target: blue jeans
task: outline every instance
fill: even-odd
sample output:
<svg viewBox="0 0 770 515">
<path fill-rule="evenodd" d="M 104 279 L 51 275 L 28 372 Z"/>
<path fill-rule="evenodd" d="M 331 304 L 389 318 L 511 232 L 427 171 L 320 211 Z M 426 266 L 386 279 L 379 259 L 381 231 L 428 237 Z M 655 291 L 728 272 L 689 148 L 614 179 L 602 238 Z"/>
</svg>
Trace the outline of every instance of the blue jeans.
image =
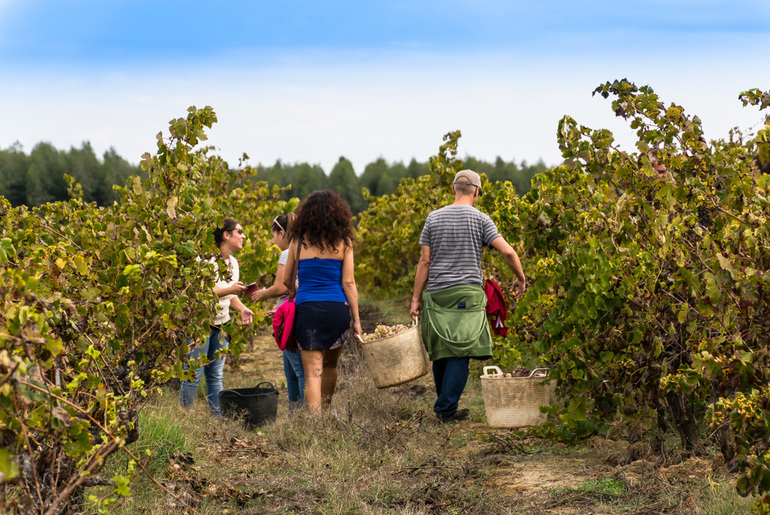
<svg viewBox="0 0 770 515">
<path fill-rule="evenodd" d="M 221 416 L 218 394 L 223 388 L 222 384 L 225 356 L 216 358 L 217 352 L 228 348 L 229 343 L 225 335 L 218 329 L 211 327 L 210 335 L 203 346 L 196 345 L 190 351 L 184 365 L 184 372 L 188 371 L 188 359 L 197 359 L 204 355 L 208 358 L 209 363 L 196 369 L 194 381 L 187 380 L 182 383 L 179 398 L 179 402 L 182 407 L 188 408 L 192 406 L 201 377 L 205 372 L 208 404 L 211 413 L 218 417 Z"/>
<path fill-rule="evenodd" d="M 304 402 L 304 393 L 305 385 L 304 370 L 300 352 L 283 351 L 283 364 L 287 385 L 289 405 L 290 410 L 301 407 Z"/>
<path fill-rule="evenodd" d="M 449 357 L 436 360 L 433 362 L 432 366 L 437 397 L 434 407 L 434 411 L 437 415 L 444 416 L 450 416 L 456 412 L 458 407 L 459 401 L 466 385 L 469 374 L 469 357 Z"/>
</svg>

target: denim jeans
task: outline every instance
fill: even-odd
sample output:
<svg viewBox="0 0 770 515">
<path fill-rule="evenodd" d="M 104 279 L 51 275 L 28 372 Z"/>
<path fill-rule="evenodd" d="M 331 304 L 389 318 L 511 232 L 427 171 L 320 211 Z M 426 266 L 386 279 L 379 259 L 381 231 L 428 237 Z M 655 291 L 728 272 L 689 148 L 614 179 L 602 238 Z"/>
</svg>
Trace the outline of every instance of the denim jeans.
<svg viewBox="0 0 770 515">
<path fill-rule="evenodd" d="M 289 405 L 290 410 L 301 407 L 304 402 L 304 390 L 305 386 L 304 371 L 300 352 L 283 351 L 283 364 L 287 385 Z"/>
<path fill-rule="evenodd" d="M 455 413 L 457 410 L 460 398 L 466 385 L 469 374 L 469 357 L 449 357 L 436 360 L 433 362 L 432 366 L 437 397 L 434 407 L 434 411 L 437 415 L 444 416 L 449 416 Z"/>
<path fill-rule="evenodd" d="M 221 416 L 218 394 L 223 388 L 222 383 L 225 360 L 224 355 L 216 359 L 217 352 L 228 348 L 229 343 L 224 333 L 219 329 L 212 327 L 204 346 L 197 345 L 192 348 L 184 364 L 184 370 L 188 371 L 188 359 L 197 359 L 204 355 L 209 359 L 209 363 L 196 369 L 194 381 L 187 380 L 182 383 L 180 391 L 179 402 L 182 407 L 188 408 L 192 406 L 201 377 L 205 372 L 208 405 L 211 413 L 218 417 Z"/>
</svg>

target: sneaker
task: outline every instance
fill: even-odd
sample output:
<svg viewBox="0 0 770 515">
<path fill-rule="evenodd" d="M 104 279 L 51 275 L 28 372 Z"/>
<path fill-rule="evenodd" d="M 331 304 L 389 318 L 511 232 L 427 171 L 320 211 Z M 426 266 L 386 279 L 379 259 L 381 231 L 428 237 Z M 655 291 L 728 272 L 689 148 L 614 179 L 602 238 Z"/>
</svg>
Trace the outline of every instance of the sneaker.
<svg viewBox="0 0 770 515">
<path fill-rule="evenodd" d="M 458 410 L 450 415 L 443 416 L 437 414 L 439 421 L 444 424 L 451 423 L 467 419 L 469 416 L 469 410 L 465 408 Z"/>
</svg>

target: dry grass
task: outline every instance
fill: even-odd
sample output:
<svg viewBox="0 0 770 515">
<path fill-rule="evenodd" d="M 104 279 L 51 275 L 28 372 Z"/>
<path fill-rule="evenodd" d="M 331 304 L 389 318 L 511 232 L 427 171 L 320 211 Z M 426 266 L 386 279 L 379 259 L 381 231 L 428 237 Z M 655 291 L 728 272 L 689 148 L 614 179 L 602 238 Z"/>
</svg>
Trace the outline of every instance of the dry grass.
<svg viewBox="0 0 770 515">
<path fill-rule="evenodd" d="M 747 513 L 751 502 L 734 495 L 733 479 L 712 471 L 708 460 L 693 460 L 667 468 L 648 456 L 620 465 L 617 448 L 597 442 L 573 448 L 510 431 L 490 429 L 485 422 L 479 382 L 473 375 L 461 403 L 472 410 L 470 420 L 447 426 L 438 423 L 432 413 L 433 386 L 429 375 L 405 385 L 377 391 L 354 344 L 342 356 L 338 391 L 329 412 L 317 421 L 303 413 L 288 416 L 285 387 L 281 386 L 277 420 L 257 430 L 248 430 L 238 421 L 212 418 L 206 410 L 202 386 L 193 410 L 179 409 L 174 391 L 155 399 L 142 415 L 141 440 L 132 447 L 155 451 L 148 465 L 159 482 L 202 514 L 227 513 L 250 514 L 507 514 L 643 514 L 672 513 L 706 515 Z M 282 385 L 281 356 L 267 336 L 262 336 L 242 362 L 243 370 L 226 372 L 225 383 L 228 388 L 251 386 L 263 380 Z M 132 491 L 111 513 L 156 515 L 187 512 L 176 499 L 145 478 L 139 478 Z M 118 456 L 108 464 L 107 477 L 124 467 L 127 458 Z M 93 488 L 89 493 L 104 493 Z"/>
<path fill-rule="evenodd" d="M 155 400 L 143 420 L 163 421 L 185 437 L 171 448 L 157 449 L 171 458 L 171 465 L 157 471 L 164 485 L 192 504 L 199 513 L 315 513 L 507 513 L 515 508 L 515 504 L 485 487 L 486 482 L 496 471 L 496 467 L 483 456 L 469 452 L 479 423 L 449 426 L 439 424 L 432 414 L 432 385 L 427 377 L 410 384 L 378 391 L 369 379 L 364 366 L 353 351 L 343 358 L 339 388 L 331 409 L 318 421 L 303 413 L 288 417 L 283 397 L 276 421 L 258 430 L 248 431 L 238 421 L 216 420 L 208 415 L 201 398 L 190 412 L 177 407 L 175 394 L 171 393 Z M 135 513 L 158 514 L 173 512 L 174 499 L 146 480 L 136 485 L 134 497 L 124 500 L 114 513 Z M 243 375 L 226 377 L 228 386 L 240 387 Z"/>
</svg>

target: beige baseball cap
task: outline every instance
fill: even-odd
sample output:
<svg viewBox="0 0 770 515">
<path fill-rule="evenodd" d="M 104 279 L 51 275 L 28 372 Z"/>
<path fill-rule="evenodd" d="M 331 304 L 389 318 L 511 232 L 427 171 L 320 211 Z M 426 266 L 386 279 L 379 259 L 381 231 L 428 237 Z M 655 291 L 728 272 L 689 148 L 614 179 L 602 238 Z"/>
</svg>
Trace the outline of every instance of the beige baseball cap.
<svg viewBox="0 0 770 515">
<path fill-rule="evenodd" d="M 475 186 L 479 188 L 479 197 L 483 194 L 481 187 L 481 180 L 479 174 L 469 169 L 465 169 L 456 173 L 453 184 L 469 184 Z"/>
</svg>

